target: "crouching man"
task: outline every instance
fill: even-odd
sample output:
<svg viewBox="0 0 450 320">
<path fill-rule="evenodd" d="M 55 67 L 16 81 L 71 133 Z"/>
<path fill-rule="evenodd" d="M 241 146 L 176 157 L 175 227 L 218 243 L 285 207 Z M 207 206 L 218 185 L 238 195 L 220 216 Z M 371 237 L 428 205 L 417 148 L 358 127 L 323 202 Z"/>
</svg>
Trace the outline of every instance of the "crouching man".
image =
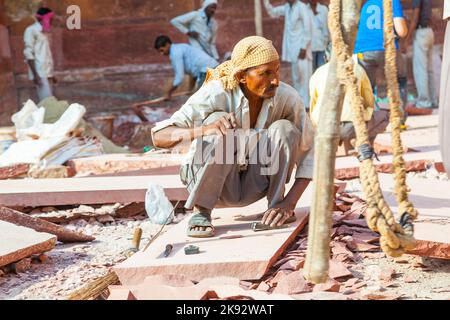
<svg viewBox="0 0 450 320">
<path fill-rule="evenodd" d="M 186 162 L 181 169 L 181 179 L 190 193 L 185 208 L 194 209 L 194 214 L 189 223 L 188 235 L 192 237 L 214 237 L 214 228 L 211 222 L 211 213 L 214 208 L 223 207 L 243 207 L 255 202 L 264 197 L 268 199 L 268 210 L 264 213 L 261 223 L 272 226 L 280 226 L 293 216 L 296 205 L 312 178 L 313 166 L 313 147 L 314 131 L 301 99 L 296 90 L 279 80 L 280 59 L 271 41 L 261 37 L 253 36 L 241 40 L 234 48 L 231 59 L 208 72 L 205 84 L 169 119 L 156 124 L 152 132 L 155 146 L 161 148 L 171 148 L 186 140 L 192 144 Z M 296 165 L 295 181 L 285 196 L 285 185 L 289 180 Z"/>
</svg>

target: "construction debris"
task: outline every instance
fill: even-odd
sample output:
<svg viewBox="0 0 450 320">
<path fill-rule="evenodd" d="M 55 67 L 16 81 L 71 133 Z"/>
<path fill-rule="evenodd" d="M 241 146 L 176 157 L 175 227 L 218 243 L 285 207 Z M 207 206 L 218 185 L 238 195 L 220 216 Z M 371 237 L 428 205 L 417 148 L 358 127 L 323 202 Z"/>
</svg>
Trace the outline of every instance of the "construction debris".
<svg viewBox="0 0 450 320">
<path fill-rule="evenodd" d="M 61 165 L 72 158 L 96 155 L 103 153 L 101 148 L 93 138 L 79 138 L 73 135 L 73 133 L 79 124 L 86 110 L 83 106 L 76 104 L 70 105 L 62 115 L 52 124 L 45 123 L 44 120 L 46 110 L 43 107 L 39 108 L 29 99 L 22 109 L 11 117 L 16 129 L 17 142 L 12 144 L 4 153 L 0 155 L 0 167 L 25 163 L 38 165 L 41 167 L 45 167 L 49 165 Z"/>
<path fill-rule="evenodd" d="M 44 232 L 58 236 L 57 237 L 58 241 L 67 243 L 72 242 L 87 242 L 95 240 L 94 237 L 85 235 L 81 233 L 71 231 L 67 229 L 52 223 L 36 218 L 27 215 L 11 209 L 3 207 L 0 207 L 0 220 L 4 221 L 35 230 L 39 232 Z"/>
<path fill-rule="evenodd" d="M 12 263 L 17 262 L 34 254 L 39 254 L 53 249 L 56 243 L 56 237 L 50 234 L 36 231 L 26 227 L 20 226 L 4 221 L 0 221 L 0 267 L 5 266 Z"/>
</svg>

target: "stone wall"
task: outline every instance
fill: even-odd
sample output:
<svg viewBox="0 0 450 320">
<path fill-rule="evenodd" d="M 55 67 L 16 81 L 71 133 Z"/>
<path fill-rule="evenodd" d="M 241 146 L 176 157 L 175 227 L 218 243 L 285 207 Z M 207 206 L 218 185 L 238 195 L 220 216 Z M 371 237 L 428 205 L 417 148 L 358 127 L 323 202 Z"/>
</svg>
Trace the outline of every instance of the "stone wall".
<svg viewBox="0 0 450 320">
<path fill-rule="evenodd" d="M 17 105 L 17 100 L 14 74 L 13 73 L 13 66 L 11 52 L 9 45 L 9 36 L 8 31 L 5 25 L 5 18 L 3 14 L 4 10 L 0 2 L 0 127 L 10 123 L 10 116 L 16 111 Z"/>
</svg>

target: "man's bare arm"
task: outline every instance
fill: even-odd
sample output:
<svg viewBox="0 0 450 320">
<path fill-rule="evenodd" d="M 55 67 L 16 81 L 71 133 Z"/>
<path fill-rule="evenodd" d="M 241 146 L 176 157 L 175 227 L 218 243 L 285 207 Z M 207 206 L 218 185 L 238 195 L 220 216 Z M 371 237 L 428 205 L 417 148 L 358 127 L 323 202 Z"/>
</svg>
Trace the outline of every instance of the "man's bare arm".
<svg viewBox="0 0 450 320">
<path fill-rule="evenodd" d="M 36 69 L 35 62 L 34 60 L 27 60 L 27 62 L 32 72 L 34 80 L 33 78 L 33 80 L 36 85 L 40 85 L 41 84 L 41 80 L 38 74 Z"/>
<path fill-rule="evenodd" d="M 412 15 L 412 19 L 411 19 L 409 28 L 408 32 L 407 41 L 409 44 L 414 34 L 418 24 L 420 15 L 420 9 L 418 8 L 414 8 L 413 11 Z"/>
<path fill-rule="evenodd" d="M 199 137 L 211 135 L 225 135 L 229 129 L 233 129 L 237 127 L 236 119 L 233 113 L 229 113 L 229 114 L 219 119 L 212 124 L 193 128 L 182 128 L 175 126 L 170 126 L 154 133 L 152 133 L 153 145 L 158 148 L 163 148 L 165 149 L 172 148 L 182 142 L 191 142 Z"/>
<path fill-rule="evenodd" d="M 296 205 L 311 181 L 311 179 L 299 178 L 297 178 L 286 196 L 284 201 L 286 201 L 292 209 L 292 210 L 295 209 Z"/>
<path fill-rule="evenodd" d="M 405 38 L 408 34 L 408 28 L 407 23 L 405 18 L 394 18 L 394 27 L 395 31 L 400 38 Z"/>
<path fill-rule="evenodd" d="M 174 147 L 183 141 L 191 142 L 198 137 L 202 136 L 201 131 L 202 133 L 202 127 L 194 128 L 181 128 L 174 126 L 169 126 L 155 133 L 152 133 L 152 137 L 154 146 L 158 148 L 168 149 Z"/>
</svg>

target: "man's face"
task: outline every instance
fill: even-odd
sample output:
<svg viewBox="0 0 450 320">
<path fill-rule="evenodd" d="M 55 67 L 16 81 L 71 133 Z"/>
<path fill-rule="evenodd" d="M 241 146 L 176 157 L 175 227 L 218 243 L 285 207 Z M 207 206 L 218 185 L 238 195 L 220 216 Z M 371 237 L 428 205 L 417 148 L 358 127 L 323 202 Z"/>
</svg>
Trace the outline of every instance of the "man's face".
<svg viewBox="0 0 450 320">
<path fill-rule="evenodd" d="M 170 45 L 172 44 L 168 43 L 164 46 L 159 48 L 158 50 L 161 55 L 163 55 L 168 56 L 170 53 Z"/>
<path fill-rule="evenodd" d="M 242 84 L 246 87 L 248 91 L 257 96 L 265 99 L 274 97 L 277 89 L 279 85 L 280 73 L 279 75 L 280 67 L 280 61 L 278 60 L 272 62 L 249 69 L 241 74 L 239 79 Z"/>
<path fill-rule="evenodd" d="M 207 16 L 207 17 L 211 18 L 215 13 L 217 9 L 217 5 L 216 4 L 212 4 L 208 6 L 207 6 L 204 11 Z"/>
<path fill-rule="evenodd" d="M 313 5 L 316 5 L 318 2 L 318 0 L 309 0 L 309 3 Z"/>
</svg>

